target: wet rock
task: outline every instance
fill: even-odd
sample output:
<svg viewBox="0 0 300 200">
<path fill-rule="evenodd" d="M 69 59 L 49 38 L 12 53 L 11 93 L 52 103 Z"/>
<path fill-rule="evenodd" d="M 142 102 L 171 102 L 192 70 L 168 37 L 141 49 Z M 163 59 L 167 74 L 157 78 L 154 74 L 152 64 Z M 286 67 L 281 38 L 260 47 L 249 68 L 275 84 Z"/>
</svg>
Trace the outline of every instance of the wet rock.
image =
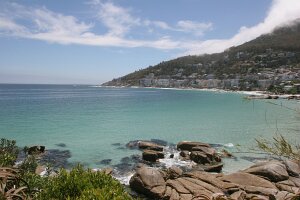
<svg viewBox="0 0 300 200">
<path fill-rule="evenodd" d="M 170 154 L 169 158 L 170 156 L 170 158 L 174 158 L 174 154 Z"/>
<path fill-rule="evenodd" d="M 184 158 L 189 159 L 190 152 L 188 151 L 181 151 L 180 154 L 180 156 Z"/>
<path fill-rule="evenodd" d="M 118 163 L 120 164 L 113 165 L 113 169 L 114 168 L 121 172 L 128 172 L 133 170 L 134 166 L 133 164 L 127 163 Z"/>
<path fill-rule="evenodd" d="M 202 167 L 204 171 L 209 172 L 217 172 L 217 173 L 221 172 L 223 167 L 223 163 L 216 163 L 218 164 L 205 165 L 201 165 L 201 167 Z"/>
<path fill-rule="evenodd" d="M 151 142 L 143 141 L 139 141 L 138 144 L 139 149 L 147 149 L 157 151 L 163 151 L 163 147 L 158 145 L 158 144 Z"/>
<path fill-rule="evenodd" d="M 143 194 L 149 197 L 161 199 L 163 198 L 166 186 L 166 183 L 159 170 L 153 168 L 147 167 L 142 167 L 137 169 L 135 174 L 134 174 L 130 180 L 130 187 L 135 191 Z"/>
<path fill-rule="evenodd" d="M 68 162 L 68 159 L 71 158 L 71 152 L 68 150 L 50 149 L 49 149 L 39 156 L 38 161 L 41 165 L 46 165 L 50 164 L 52 167 L 56 169 L 61 168 L 67 168 L 71 166 L 71 163 Z"/>
<path fill-rule="evenodd" d="M 112 160 L 113 159 L 104 159 L 100 161 L 99 164 L 106 165 L 110 164 Z"/>
<path fill-rule="evenodd" d="M 284 164 L 278 161 L 268 161 L 264 162 L 261 162 L 257 163 L 244 171 L 244 172 L 260 176 L 265 178 L 273 182 L 277 182 L 287 180 L 289 177 L 286 167 Z"/>
<path fill-rule="evenodd" d="M 59 143 L 57 144 L 56 145 L 56 146 L 60 147 L 64 147 L 68 146 L 64 143 Z"/>
<path fill-rule="evenodd" d="M 133 140 L 135 141 L 131 141 L 126 144 L 126 147 L 132 149 L 137 149 L 138 148 L 138 144 L 140 140 Z"/>
<path fill-rule="evenodd" d="M 199 146 L 210 147 L 210 145 L 205 143 L 198 142 L 182 141 L 181 143 L 180 141 L 177 145 L 177 149 L 182 151 L 184 150 L 188 151 L 192 151 L 192 148 L 195 147 Z"/>
<path fill-rule="evenodd" d="M 151 162 L 156 162 L 158 159 L 163 158 L 164 158 L 164 154 L 162 152 L 151 150 L 144 150 L 142 156 L 143 160 Z"/>
<path fill-rule="evenodd" d="M 28 154 L 31 155 L 41 154 L 45 152 L 45 146 L 32 146 L 28 148 L 27 151 Z"/>
<path fill-rule="evenodd" d="M 161 146 L 167 146 L 168 144 L 168 142 L 163 140 L 157 139 L 151 139 L 151 143 L 152 142 Z"/>
<path fill-rule="evenodd" d="M 211 162 L 212 160 L 204 153 L 200 151 L 193 151 L 192 153 L 191 151 L 190 158 L 191 160 L 199 164 L 206 164 Z"/>
</svg>

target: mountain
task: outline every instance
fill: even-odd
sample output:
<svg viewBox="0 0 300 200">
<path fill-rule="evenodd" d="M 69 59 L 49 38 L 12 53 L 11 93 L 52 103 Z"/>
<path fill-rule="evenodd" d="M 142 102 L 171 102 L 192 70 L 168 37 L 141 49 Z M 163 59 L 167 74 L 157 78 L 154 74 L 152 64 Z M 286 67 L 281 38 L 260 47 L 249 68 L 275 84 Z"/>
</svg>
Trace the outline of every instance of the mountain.
<svg viewBox="0 0 300 200">
<path fill-rule="evenodd" d="M 137 71 L 103 84 L 103 86 L 129 86 L 152 87 L 182 87 L 205 88 L 235 89 L 242 90 L 258 90 L 279 87 L 281 91 L 285 90 L 284 86 L 292 86 L 299 83 L 300 73 L 300 19 L 287 26 L 276 28 L 272 33 L 263 35 L 251 41 L 245 43 L 239 46 L 229 48 L 222 53 L 208 54 L 197 56 L 187 56 L 181 57 L 168 61 L 164 61 L 154 66 L 149 66 L 148 68 Z"/>
</svg>

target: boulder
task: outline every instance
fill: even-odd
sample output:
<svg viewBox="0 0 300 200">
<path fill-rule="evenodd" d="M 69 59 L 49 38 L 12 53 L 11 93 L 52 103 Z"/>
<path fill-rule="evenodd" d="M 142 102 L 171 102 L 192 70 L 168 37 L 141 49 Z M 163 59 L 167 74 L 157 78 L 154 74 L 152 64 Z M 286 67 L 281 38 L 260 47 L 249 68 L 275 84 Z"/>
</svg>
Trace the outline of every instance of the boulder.
<svg viewBox="0 0 300 200">
<path fill-rule="evenodd" d="M 192 150 L 193 151 L 200 151 L 204 153 L 210 157 L 213 158 L 216 153 L 216 150 L 214 148 L 203 146 L 195 146 L 197 147 L 193 147 Z"/>
<path fill-rule="evenodd" d="M 143 167 L 137 169 L 135 174 L 131 178 L 129 183 L 131 188 L 135 191 L 145 195 L 148 197 L 156 198 L 158 199 L 162 199 L 164 195 L 166 187 L 166 183 L 159 170 L 152 168 L 143 166 Z"/>
<path fill-rule="evenodd" d="M 113 168 L 109 167 L 107 168 L 101 169 L 101 172 L 105 173 L 103 174 L 111 175 L 113 172 Z"/>
<path fill-rule="evenodd" d="M 278 161 L 263 161 L 265 162 L 260 162 L 256 164 L 245 170 L 244 171 L 244 172 L 252 174 L 263 177 L 273 182 L 277 182 L 287 180 L 289 177 L 286 167 L 284 164 Z"/>
<path fill-rule="evenodd" d="M 151 150 L 146 150 L 148 149 L 144 150 L 142 156 L 143 160 L 152 162 L 156 162 L 158 159 L 163 158 L 164 158 L 164 154 L 162 152 Z"/>
<path fill-rule="evenodd" d="M 238 172 L 227 175 L 226 175 L 219 177 L 220 180 L 242 186 L 263 187 L 264 188 L 277 189 L 275 185 L 269 181 L 265 179 L 248 173 L 241 172 Z"/>
<path fill-rule="evenodd" d="M 217 172 L 217 173 L 221 172 L 223 167 L 223 163 L 216 163 L 218 164 L 205 165 L 201 165 L 201 169 L 202 167 L 204 171 L 209 172 Z"/>
<path fill-rule="evenodd" d="M 181 141 L 183 142 L 179 142 L 177 145 L 177 149 L 182 151 L 184 150 L 188 151 L 192 151 L 192 148 L 195 147 L 199 146 L 210 147 L 210 145 L 206 143 L 197 142 L 185 141 Z"/>
<path fill-rule="evenodd" d="M 163 151 L 163 147 L 158 145 L 159 144 L 157 144 L 153 142 L 143 141 L 139 141 L 138 144 L 139 149 L 147 149 L 157 151 Z"/>
<path fill-rule="evenodd" d="M 200 151 L 192 151 L 190 155 L 190 159 L 195 162 L 199 164 L 206 164 L 212 162 L 212 161 L 209 156 L 207 156 L 204 152 Z"/>
<path fill-rule="evenodd" d="M 200 180 L 209 184 L 217 188 L 222 189 L 222 191 L 227 191 L 225 192 L 233 191 L 237 191 L 238 189 L 238 185 L 234 183 L 226 182 L 222 181 L 219 176 L 217 175 L 206 172 L 197 171 L 193 171 L 184 174 L 185 177 L 191 177 L 189 178 Z"/>
<path fill-rule="evenodd" d="M 27 149 L 27 153 L 30 155 L 34 155 L 44 153 L 45 151 L 45 146 L 32 146 Z"/>
<path fill-rule="evenodd" d="M 182 169 L 178 168 L 180 167 L 173 166 L 169 168 L 168 171 L 168 175 L 170 176 L 168 176 L 170 179 L 174 179 L 180 177 L 183 173 Z"/>
<path fill-rule="evenodd" d="M 300 175 L 300 162 L 295 160 L 286 160 L 285 162 L 284 160 L 284 164 L 286 167 L 287 171 L 289 175 L 295 177 L 299 177 Z"/>
<path fill-rule="evenodd" d="M 180 154 L 180 156 L 185 158 L 188 157 L 189 157 L 189 151 L 181 151 Z"/>
</svg>

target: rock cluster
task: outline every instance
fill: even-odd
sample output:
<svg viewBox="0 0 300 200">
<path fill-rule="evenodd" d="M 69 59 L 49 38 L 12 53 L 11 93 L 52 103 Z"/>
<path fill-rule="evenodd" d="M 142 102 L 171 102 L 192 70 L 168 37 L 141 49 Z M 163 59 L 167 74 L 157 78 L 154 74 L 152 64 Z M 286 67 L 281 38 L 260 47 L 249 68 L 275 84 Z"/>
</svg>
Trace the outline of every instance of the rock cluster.
<svg viewBox="0 0 300 200">
<path fill-rule="evenodd" d="M 177 200 L 220 199 L 236 200 L 251 199 L 263 199 L 279 200 L 292 199 L 300 195 L 300 162 L 288 160 L 286 161 L 280 161 L 274 160 L 257 163 L 250 167 L 244 170 L 230 174 L 217 173 L 213 174 L 207 172 L 221 172 L 223 164 L 221 162 L 220 154 L 208 144 L 199 142 L 188 142 L 184 141 L 177 144 L 177 148 L 180 152 L 181 159 L 186 160 L 191 160 L 197 163 L 197 167 L 188 172 L 184 172 L 179 168 L 174 166 L 165 170 L 153 168 L 145 165 L 140 165 L 130 180 L 130 187 L 135 191 L 152 199 Z M 161 157 L 163 157 L 163 147 L 152 142 L 139 142 L 138 147 L 144 150 L 143 155 L 143 159 L 148 161 L 155 162 Z M 230 153 L 226 152 L 226 156 L 232 156 Z"/>
<path fill-rule="evenodd" d="M 138 141 L 137 143 L 137 147 L 142 150 L 143 150 L 142 156 L 143 160 L 151 162 L 155 162 L 159 159 L 164 158 L 163 148 L 164 147 L 153 142 L 147 141 Z"/>
<path fill-rule="evenodd" d="M 206 171 L 216 172 L 220 172 L 222 169 L 223 165 L 221 162 L 221 158 L 217 151 L 208 144 L 206 143 L 196 142 L 182 141 L 184 142 L 179 142 L 177 145 L 177 149 L 181 151 L 180 154 L 183 160 L 191 160 L 198 164 L 202 165 L 202 168 Z"/>
<path fill-rule="evenodd" d="M 245 170 L 226 175 L 220 173 L 218 174 L 213 174 L 201 171 L 194 171 L 183 173 L 180 169 L 173 167 L 165 171 L 145 166 L 138 168 L 130 181 L 130 187 L 135 191 L 153 199 L 187 200 L 214 199 L 220 198 L 221 199 L 235 200 L 252 199 L 269 200 L 267 199 L 282 200 L 291 199 L 300 196 L 300 163 L 293 161 L 279 162 L 281 161 L 269 161 L 255 164 L 255 165 Z"/>
</svg>

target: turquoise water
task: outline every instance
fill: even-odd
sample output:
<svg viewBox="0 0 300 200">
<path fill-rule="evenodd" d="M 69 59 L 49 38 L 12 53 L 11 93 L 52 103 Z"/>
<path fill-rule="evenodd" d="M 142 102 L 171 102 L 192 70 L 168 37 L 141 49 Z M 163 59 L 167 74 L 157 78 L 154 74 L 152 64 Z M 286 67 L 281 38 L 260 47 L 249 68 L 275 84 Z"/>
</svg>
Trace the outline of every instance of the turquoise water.
<svg viewBox="0 0 300 200">
<path fill-rule="evenodd" d="M 251 101 L 242 99 L 244 95 L 236 93 L 226 93 L 203 91 L 150 89 L 122 88 L 102 88 L 83 86 L 35 85 L 0 85 L 0 137 L 16 139 L 20 146 L 40 144 L 49 148 L 70 150 L 72 155 L 69 162 L 80 162 L 90 167 L 101 167 L 99 161 L 106 159 L 112 159 L 112 164 L 118 164 L 123 157 L 131 155 L 138 152 L 121 147 L 131 140 L 146 139 L 159 139 L 174 143 L 184 140 L 192 140 L 218 144 L 239 144 L 246 149 L 254 144 L 254 138 L 261 136 L 270 138 L 277 132 L 285 135 L 295 141 L 299 140 L 297 135 L 300 131 L 300 115 L 296 112 L 282 107 L 299 108 L 300 104 L 296 101 L 278 100 L 259 100 Z M 64 143 L 67 147 L 57 147 L 57 143 Z M 115 143 L 121 143 L 121 146 L 111 145 Z"/>
</svg>

